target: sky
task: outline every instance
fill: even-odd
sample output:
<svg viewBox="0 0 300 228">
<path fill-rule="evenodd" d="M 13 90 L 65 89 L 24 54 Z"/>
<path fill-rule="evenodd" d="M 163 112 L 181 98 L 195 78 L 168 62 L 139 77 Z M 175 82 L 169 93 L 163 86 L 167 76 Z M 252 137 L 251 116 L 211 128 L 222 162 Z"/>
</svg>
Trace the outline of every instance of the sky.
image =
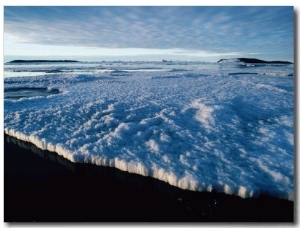
<svg viewBox="0 0 300 228">
<path fill-rule="evenodd" d="M 222 7 L 212 6 L 55 6 L 4 6 L 4 44 L 3 48 L 4 58 L 15 56 L 27 58 L 40 58 L 44 59 L 63 58 L 98 60 L 192 60 L 213 62 L 223 58 L 247 57 L 268 60 L 284 60 L 293 62 L 294 56 L 294 10 L 292 6 L 226 6 Z"/>
</svg>

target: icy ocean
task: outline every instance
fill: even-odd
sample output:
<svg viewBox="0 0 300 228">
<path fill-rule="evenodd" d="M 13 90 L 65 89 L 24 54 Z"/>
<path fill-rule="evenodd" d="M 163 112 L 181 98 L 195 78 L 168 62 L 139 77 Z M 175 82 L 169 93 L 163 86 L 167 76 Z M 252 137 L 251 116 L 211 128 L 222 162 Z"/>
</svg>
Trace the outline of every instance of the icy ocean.
<svg viewBox="0 0 300 228">
<path fill-rule="evenodd" d="M 294 201 L 294 86 L 293 65 L 275 64 L 265 64 L 249 65 L 238 62 L 218 63 L 174 61 L 167 62 L 157 61 L 121 61 L 99 62 L 35 62 L 5 63 L 4 68 L 4 129 L 5 133 L 18 139 L 35 144 L 39 148 L 56 153 L 75 163 L 91 163 L 96 165 L 113 167 L 128 172 L 152 177 L 183 189 L 207 192 L 214 191 L 239 196 L 243 198 L 256 197 L 263 194 Z"/>
</svg>

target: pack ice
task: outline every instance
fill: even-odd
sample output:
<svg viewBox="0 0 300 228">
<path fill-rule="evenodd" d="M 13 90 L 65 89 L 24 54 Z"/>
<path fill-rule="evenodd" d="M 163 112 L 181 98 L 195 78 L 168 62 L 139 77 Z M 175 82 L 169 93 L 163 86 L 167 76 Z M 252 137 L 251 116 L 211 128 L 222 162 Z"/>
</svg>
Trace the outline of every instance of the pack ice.
<svg viewBox="0 0 300 228">
<path fill-rule="evenodd" d="M 293 69 L 289 66 L 243 67 L 232 64 L 221 66 L 217 64 L 182 62 L 165 63 L 155 62 L 96 62 L 98 63 L 40 64 L 18 64 L 5 66 L 4 86 L 6 91 L 18 91 L 34 89 L 41 91 L 49 91 L 45 94 L 25 95 L 13 99 L 9 96 L 4 98 L 4 132 L 21 140 L 30 142 L 42 149 L 55 152 L 73 162 L 91 163 L 96 165 L 115 167 L 121 170 L 155 178 L 180 188 L 195 191 L 214 191 L 237 195 L 241 197 L 255 197 L 261 194 L 266 194 L 285 199 L 294 200 L 294 142 Z"/>
</svg>

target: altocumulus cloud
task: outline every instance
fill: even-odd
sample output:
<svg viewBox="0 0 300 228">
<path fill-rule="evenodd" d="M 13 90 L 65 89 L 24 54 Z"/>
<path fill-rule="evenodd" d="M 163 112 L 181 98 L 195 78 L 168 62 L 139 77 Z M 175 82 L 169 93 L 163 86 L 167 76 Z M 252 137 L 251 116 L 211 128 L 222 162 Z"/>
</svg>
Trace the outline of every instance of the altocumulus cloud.
<svg viewBox="0 0 300 228">
<path fill-rule="evenodd" d="M 106 48 L 135 48 L 158 49 L 198 50 L 206 52 L 219 53 L 234 53 L 238 52 L 249 53 L 265 51 L 272 52 L 289 52 L 293 53 L 293 7 L 164 7 L 58 7 L 16 7 L 5 6 L 4 11 L 4 34 L 11 35 L 18 38 L 21 43 Z"/>
</svg>

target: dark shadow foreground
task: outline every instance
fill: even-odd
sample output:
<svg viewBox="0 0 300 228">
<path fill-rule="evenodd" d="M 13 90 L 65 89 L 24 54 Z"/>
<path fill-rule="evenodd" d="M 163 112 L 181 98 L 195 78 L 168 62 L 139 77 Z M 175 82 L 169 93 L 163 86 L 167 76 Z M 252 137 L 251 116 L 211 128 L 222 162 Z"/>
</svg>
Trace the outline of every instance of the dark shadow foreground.
<svg viewBox="0 0 300 228">
<path fill-rule="evenodd" d="M 5 135 L 4 146 L 4 222 L 132 222 L 294 222 L 294 203 L 290 201 L 264 196 L 254 199 L 242 199 L 238 197 L 214 192 L 210 193 L 204 193 L 182 190 L 152 178 L 120 171 L 114 168 L 102 167 L 86 164 L 72 163 L 54 153 L 41 150 L 30 144 Z"/>
</svg>

